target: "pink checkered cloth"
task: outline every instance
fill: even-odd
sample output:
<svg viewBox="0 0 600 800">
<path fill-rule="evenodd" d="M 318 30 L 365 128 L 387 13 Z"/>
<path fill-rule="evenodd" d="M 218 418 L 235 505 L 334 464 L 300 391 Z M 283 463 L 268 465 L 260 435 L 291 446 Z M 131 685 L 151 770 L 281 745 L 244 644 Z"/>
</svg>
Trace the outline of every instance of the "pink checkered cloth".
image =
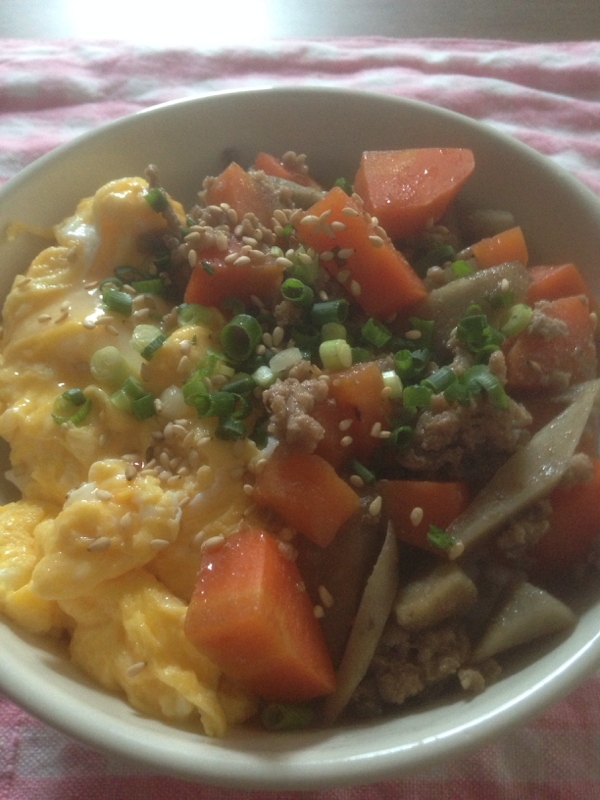
<svg viewBox="0 0 600 800">
<path fill-rule="evenodd" d="M 483 121 L 523 141 L 550 157 L 600 195 L 600 42 L 535 44 L 464 40 L 401 40 L 373 38 L 269 42 L 246 48 L 185 49 L 142 47 L 110 42 L 34 41 L 0 40 L 0 182 L 8 180 L 34 159 L 77 135 L 103 123 L 160 102 L 226 89 L 292 84 L 341 86 L 413 98 L 439 105 Z M 564 701 L 520 729 L 451 764 L 427 769 L 407 779 L 338 790 L 276 793 L 279 798 L 322 800 L 372 800 L 379 798 L 459 800 L 596 800 L 600 795 L 600 676 L 594 676 Z M 225 790 L 146 773 L 75 742 L 39 722 L 0 696 L 0 800 L 142 800 L 261 800 L 261 793 Z"/>
</svg>

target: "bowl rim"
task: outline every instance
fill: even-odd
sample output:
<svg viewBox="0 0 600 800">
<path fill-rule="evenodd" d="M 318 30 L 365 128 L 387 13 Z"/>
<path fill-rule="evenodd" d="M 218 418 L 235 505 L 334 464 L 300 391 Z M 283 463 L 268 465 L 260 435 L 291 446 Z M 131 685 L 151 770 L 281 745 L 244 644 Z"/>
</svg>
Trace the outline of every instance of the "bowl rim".
<svg viewBox="0 0 600 800">
<path fill-rule="evenodd" d="M 187 752 L 182 755 L 172 750 L 167 754 L 152 742 L 142 742 L 136 737 L 133 723 L 122 730 L 116 725 L 93 725 L 94 720 L 109 723 L 109 716 L 100 712 L 73 718 L 64 717 L 60 705 L 62 694 L 53 695 L 32 684 L 33 671 L 0 661 L 0 685 L 7 696 L 32 714 L 65 733 L 92 746 L 130 760 L 142 766 L 182 778 L 235 788 L 290 789 L 314 789 L 398 778 L 431 763 L 440 763 L 473 748 L 475 741 L 478 747 L 538 714 L 570 692 L 600 664 L 600 624 L 595 636 L 582 642 L 568 658 L 534 683 L 491 711 L 449 728 L 438 735 L 392 745 L 374 752 L 365 752 L 304 762 L 300 760 L 254 762 L 251 757 L 227 774 L 223 774 L 223 761 L 206 758 L 203 764 L 190 764 Z M 236 100 L 239 96 L 266 96 L 270 98 L 329 94 L 341 98 L 363 99 L 423 111 L 458 121 L 470 131 L 490 136 L 505 147 L 528 158 L 563 182 L 587 204 L 595 204 L 600 223 L 600 200 L 594 193 L 568 172 L 520 141 L 483 123 L 453 111 L 416 100 L 368 91 L 327 86 L 286 85 L 227 90 L 169 101 L 143 109 L 99 126 L 76 137 L 37 159 L 0 187 L 0 202 L 38 177 L 47 166 L 90 146 L 110 132 L 117 133 L 156 115 L 168 114 L 174 109 Z M 201 746 L 214 752 L 219 743 L 206 741 L 204 736 Z M 319 732 L 299 736 L 306 741 Z"/>
</svg>

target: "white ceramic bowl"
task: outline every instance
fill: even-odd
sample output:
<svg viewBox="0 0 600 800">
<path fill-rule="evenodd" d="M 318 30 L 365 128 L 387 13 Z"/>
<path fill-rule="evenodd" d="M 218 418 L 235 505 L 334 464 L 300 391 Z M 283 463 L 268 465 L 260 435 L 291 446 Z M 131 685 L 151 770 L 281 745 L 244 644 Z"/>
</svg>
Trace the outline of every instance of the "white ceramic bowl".
<svg viewBox="0 0 600 800">
<path fill-rule="evenodd" d="M 599 295 L 600 202 L 593 194 L 545 158 L 513 140 L 464 117 L 420 103 L 383 96 L 318 88 L 288 88 L 221 94 L 159 106 L 101 128 L 45 156 L 0 189 L 0 230 L 14 218 L 36 225 L 54 224 L 73 211 L 76 202 L 110 179 L 142 173 L 148 163 L 158 164 L 163 185 L 184 204 L 192 201 L 204 175 L 217 172 L 231 155 L 247 166 L 260 149 L 279 154 L 291 149 L 307 153 L 314 172 L 325 182 L 345 174 L 352 178 L 362 150 L 433 146 L 460 146 L 474 149 L 477 168 L 463 193 L 477 205 L 511 210 L 523 228 L 535 263 L 575 260 Z M 600 583 L 576 600 L 581 617 L 570 636 L 539 648 L 532 657 L 512 665 L 499 682 L 472 699 L 457 699 L 367 724 L 288 734 L 235 731 L 223 740 L 211 740 L 190 731 L 139 715 L 121 699 L 97 688 L 71 666 L 61 648 L 25 635 L 4 622 L 0 624 L 0 688 L 18 703 L 47 722 L 92 745 L 134 760 L 151 770 L 232 787 L 304 789 L 385 779 L 458 755 L 523 722 L 568 693 L 600 663 Z M 25 239 L 0 245 L 0 296 L 4 296 L 15 273 L 26 268 L 37 244 Z"/>
</svg>

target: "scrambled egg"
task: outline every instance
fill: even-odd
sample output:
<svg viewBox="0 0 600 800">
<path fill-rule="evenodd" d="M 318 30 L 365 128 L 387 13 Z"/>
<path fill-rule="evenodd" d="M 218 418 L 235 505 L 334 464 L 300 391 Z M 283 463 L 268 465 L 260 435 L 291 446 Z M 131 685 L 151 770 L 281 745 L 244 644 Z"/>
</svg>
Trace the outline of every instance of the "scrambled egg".
<svg viewBox="0 0 600 800">
<path fill-rule="evenodd" d="M 183 622 L 195 580 L 202 544 L 208 538 L 231 535 L 253 512 L 244 488 L 244 474 L 259 454 L 248 439 L 234 444 L 215 439 L 213 422 L 196 419 L 196 411 L 183 403 L 180 387 L 217 337 L 218 329 L 174 323 L 168 304 L 156 295 L 137 295 L 130 317 L 111 312 L 102 301 L 101 282 L 122 264 L 145 271 L 152 263 L 152 248 L 164 235 L 167 221 L 146 202 L 147 183 L 138 177 L 111 182 L 80 203 L 74 216 L 55 227 L 56 244 L 40 253 L 25 275 L 18 276 L 6 301 L 0 359 L 0 435 L 11 444 L 11 477 L 23 498 L 0 508 L 0 611 L 28 631 L 65 637 L 73 660 L 106 689 L 124 692 L 131 704 L 142 712 L 179 720 L 199 718 L 206 733 L 221 736 L 229 724 L 245 720 L 256 711 L 256 699 L 228 681 L 183 635 Z M 139 420 L 110 400 L 115 388 L 96 380 L 90 366 L 93 353 L 110 345 L 118 348 L 135 378 L 158 399 L 156 415 Z M 55 402 L 66 390 L 81 388 L 91 410 L 81 425 L 54 419 Z M 145 361 L 131 342 L 135 326 L 157 318 L 167 339 L 151 360 Z M 183 220 L 183 209 L 174 202 L 175 211 Z"/>
</svg>

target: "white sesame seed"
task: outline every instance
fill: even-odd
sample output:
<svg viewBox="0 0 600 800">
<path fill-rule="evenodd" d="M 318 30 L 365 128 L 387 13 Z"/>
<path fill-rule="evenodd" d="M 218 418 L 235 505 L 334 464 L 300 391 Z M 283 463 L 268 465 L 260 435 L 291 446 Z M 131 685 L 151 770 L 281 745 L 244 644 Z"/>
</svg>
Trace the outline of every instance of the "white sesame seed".
<svg viewBox="0 0 600 800">
<path fill-rule="evenodd" d="M 188 260 L 189 266 L 193 268 L 196 266 L 197 262 L 197 254 L 195 250 L 194 249 L 190 249 L 188 253 Z"/>
<path fill-rule="evenodd" d="M 271 334 L 267 332 L 265 332 L 262 337 L 262 340 L 265 346 L 270 348 L 273 347 L 274 341 L 273 343 L 273 338 Z"/>
<path fill-rule="evenodd" d="M 413 526 L 417 527 L 421 523 L 423 519 L 424 513 L 422 507 L 416 507 L 412 509 L 410 516 L 410 520 Z"/>
<path fill-rule="evenodd" d="M 382 428 L 381 422 L 375 422 L 372 427 L 370 433 L 371 436 L 375 438 L 379 438 Z"/>
<path fill-rule="evenodd" d="M 349 483 L 354 487 L 359 489 L 364 487 L 364 481 L 358 474 L 352 474 L 349 479 Z"/>
<path fill-rule="evenodd" d="M 293 561 L 297 558 L 298 552 L 295 547 L 286 541 L 278 541 L 278 548 L 282 555 L 288 560 Z"/>
<path fill-rule="evenodd" d="M 355 252 L 354 248 L 343 248 L 338 251 L 338 257 L 344 260 L 345 260 L 351 257 Z"/>
<path fill-rule="evenodd" d="M 250 484 L 245 484 L 243 485 L 243 489 L 244 493 L 248 496 L 252 495 L 254 491 L 254 487 Z"/>
<path fill-rule="evenodd" d="M 201 550 L 206 551 L 217 549 L 219 547 L 223 544 L 225 540 L 225 536 L 222 534 L 218 534 L 202 541 L 201 544 Z M 198 535 L 202 535 L 202 531 L 201 533 Z"/>
<path fill-rule="evenodd" d="M 598 319 L 597 315 L 595 312 L 591 312 L 589 315 L 590 322 L 594 331 L 595 331 L 597 327 Z"/>
<path fill-rule="evenodd" d="M 355 280 L 352 280 L 350 284 L 350 290 L 351 294 L 355 297 L 359 297 L 361 295 L 362 291 L 361 285 Z"/>
<path fill-rule="evenodd" d="M 71 306 L 68 300 L 66 300 L 60 305 L 59 310 L 62 312 L 66 311 L 70 311 Z"/>
<path fill-rule="evenodd" d="M 342 209 L 342 214 L 343 214 L 348 217 L 356 217 L 360 216 L 359 212 L 351 206 L 347 206 Z"/>
<path fill-rule="evenodd" d="M 328 262 L 334 259 L 334 253 L 331 251 L 325 251 L 320 254 L 320 259 L 323 261 Z"/>
<path fill-rule="evenodd" d="M 87 329 L 91 330 L 95 328 L 96 324 L 94 320 L 92 319 L 87 318 L 83 320 L 82 325 Z"/>
<path fill-rule="evenodd" d="M 125 476 L 126 480 L 130 481 L 134 480 L 137 475 L 137 471 L 135 467 L 131 464 L 128 464 L 125 469 Z"/>
<path fill-rule="evenodd" d="M 334 221 L 331 224 L 331 228 L 335 231 L 341 231 L 339 232 L 346 230 L 348 226 L 344 223 L 340 221 Z"/>
<path fill-rule="evenodd" d="M 236 480 L 242 477 L 246 469 L 242 466 L 236 466 L 229 471 L 229 476 L 232 480 Z"/>
<path fill-rule="evenodd" d="M 110 324 L 107 324 L 105 328 L 108 332 L 114 335 L 118 335 L 118 330 L 114 325 Z M 57 322 L 59 321 L 58 319 Z"/>
<path fill-rule="evenodd" d="M 248 256 L 244 255 L 240 255 L 234 262 L 234 266 L 238 267 L 245 266 L 249 265 L 251 263 L 251 259 Z"/>
<path fill-rule="evenodd" d="M 305 215 L 300 222 L 300 224 L 305 225 L 314 225 L 318 223 L 319 222 L 319 218 L 315 215 Z"/>
<path fill-rule="evenodd" d="M 105 535 L 94 540 L 87 548 L 88 552 L 92 552 L 92 553 L 105 551 L 110 547 L 111 543 L 111 539 Z"/>
<path fill-rule="evenodd" d="M 448 557 L 453 560 L 459 557 L 464 551 L 464 545 L 462 541 L 457 541 L 448 551 Z"/>
<path fill-rule="evenodd" d="M 411 329 L 404 334 L 405 338 L 411 340 L 417 340 L 421 338 L 422 338 L 422 334 L 421 330 Z"/>
<path fill-rule="evenodd" d="M 391 437 L 392 433 L 390 430 L 382 430 L 379 435 L 380 440 L 381 439 L 387 439 Z"/>
<path fill-rule="evenodd" d="M 509 290 L 510 284 L 507 278 L 503 278 L 501 282 L 500 287 L 501 291 L 505 292 Z"/>
<path fill-rule="evenodd" d="M 369 235 L 369 240 L 375 247 L 379 248 L 383 246 L 384 245 L 384 241 L 382 237 L 377 235 Z"/>
<path fill-rule="evenodd" d="M 96 498 L 100 500 L 109 500 L 113 499 L 113 495 L 110 491 L 102 489 L 96 489 L 95 494 Z"/>
<path fill-rule="evenodd" d="M 376 496 L 369 506 L 369 514 L 374 517 L 378 516 L 381 512 L 382 504 L 382 496 Z"/>
<path fill-rule="evenodd" d="M 343 447 L 349 447 L 353 442 L 353 438 L 350 436 L 344 436 L 340 441 L 340 445 Z"/>
<path fill-rule="evenodd" d="M 135 677 L 143 671 L 147 665 L 145 661 L 141 661 L 131 665 L 127 668 L 126 673 L 127 677 L 131 678 Z"/>
<path fill-rule="evenodd" d="M 353 420 L 350 418 L 348 418 L 343 420 L 339 423 L 338 427 L 340 431 L 346 431 L 351 427 Z"/>
<path fill-rule="evenodd" d="M 386 399 L 387 399 L 391 396 L 392 392 L 392 388 L 389 386 L 385 386 L 383 390 L 381 392 L 381 398 L 385 400 Z"/>
<path fill-rule="evenodd" d="M 350 270 L 346 269 L 340 269 L 335 277 L 340 284 L 344 285 L 350 276 Z"/>
<path fill-rule="evenodd" d="M 120 518 L 119 523 L 120 527 L 124 529 L 128 529 L 131 525 L 133 521 L 133 517 L 132 512 L 127 512 Z"/>
<path fill-rule="evenodd" d="M 319 605 L 315 605 L 313 609 L 314 616 L 318 619 L 323 618 L 324 616 L 324 611 L 323 607 Z"/>
<path fill-rule="evenodd" d="M 273 346 L 278 347 L 280 346 L 283 340 L 284 336 L 284 329 L 280 326 L 276 326 L 273 331 L 272 336 L 272 340 Z"/>
<path fill-rule="evenodd" d="M 47 322 L 51 320 L 51 315 L 46 313 L 38 315 L 38 322 L 42 323 Z"/>
<path fill-rule="evenodd" d="M 170 542 L 168 540 L 160 538 L 156 538 L 150 541 L 150 547 L 155 550 L 162 550 L 169 546 Z"/>
<path fill-rule="evenodd" d="M 331 594 L 324 585 L 320 585 L 318 588 L 318 593 L 322 604 L 327 608 L 331 608 L 334 602 L 333 598 Z"/>
</svg>

